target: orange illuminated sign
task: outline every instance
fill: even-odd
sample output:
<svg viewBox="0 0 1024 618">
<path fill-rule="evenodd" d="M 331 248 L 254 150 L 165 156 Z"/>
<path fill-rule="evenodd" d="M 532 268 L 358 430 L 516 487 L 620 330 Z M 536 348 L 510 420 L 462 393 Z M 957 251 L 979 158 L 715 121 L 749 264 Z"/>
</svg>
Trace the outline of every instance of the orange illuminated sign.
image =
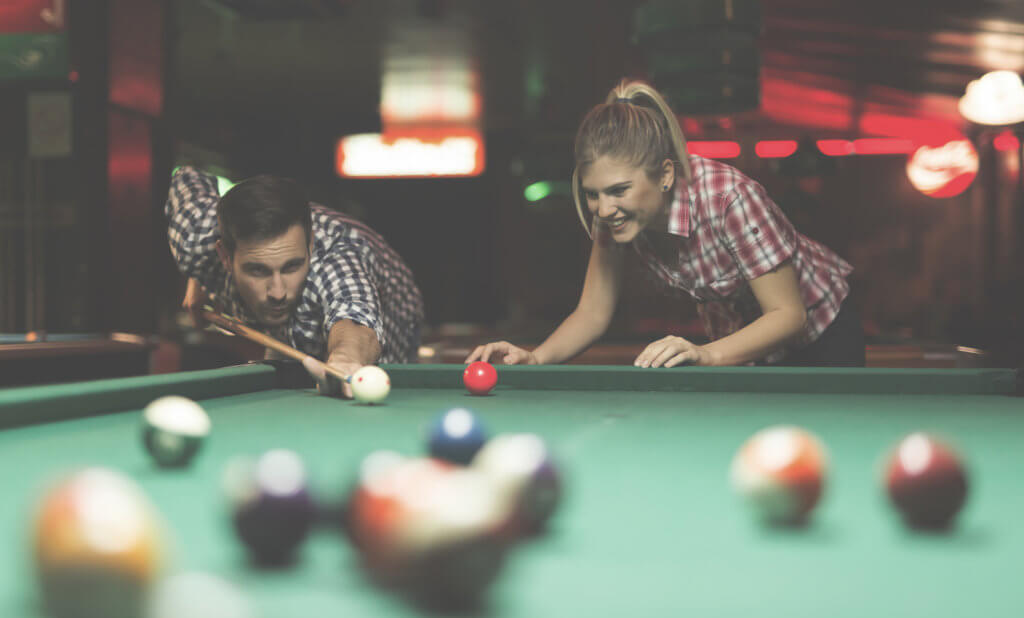
<svg viewBox="0 0 1024 618">
<path fill-rule="evenodd" d="M 480 132 L 474 129 L 463 128 L 429 129 L 424 128 L 388 131 L 382 134 L 359 134 L 342 137 L 337 144 L 335 161 L 336 173 L 342 177 L 357 178 L 446 177 L 475 176 L 483 172 L 485 164 L 484 140 Z"/>
</svg>

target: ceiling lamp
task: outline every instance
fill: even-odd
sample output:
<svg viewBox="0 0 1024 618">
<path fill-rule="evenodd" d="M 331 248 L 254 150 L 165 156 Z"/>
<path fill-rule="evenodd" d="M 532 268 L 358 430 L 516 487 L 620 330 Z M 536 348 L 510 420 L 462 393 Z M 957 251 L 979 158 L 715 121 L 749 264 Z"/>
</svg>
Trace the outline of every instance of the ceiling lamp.
<svg viewBox="0 0 1024 618">
<path fill-rule="evenodd" d="M 960 112 L 967 120 L 980 125 L 999 126 L 1016 124 L 1024 121 L 1024 86 L 1019 75 L 1011 71 L 993 71 L 976 80 L 970 82 L 963 97 L 959 101 L 958 107 Z"/>
</svg>

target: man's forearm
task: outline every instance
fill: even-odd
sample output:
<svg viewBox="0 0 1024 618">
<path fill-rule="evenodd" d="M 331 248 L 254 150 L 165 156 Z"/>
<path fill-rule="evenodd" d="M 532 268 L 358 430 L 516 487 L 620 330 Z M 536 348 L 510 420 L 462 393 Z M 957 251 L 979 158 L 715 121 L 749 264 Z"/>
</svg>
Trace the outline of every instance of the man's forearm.
<svg viewBox="0 0 1024 618">
<path fill-rule="evenodd" d="M 355 323 L 349 320 L 341 320 L 332 327 L 328 339 L 328 361 L 334 358 L 362 364 L 373 364 L 377 362 L 381 351 L 379 342 L 373 329 Z"/>
</svg>

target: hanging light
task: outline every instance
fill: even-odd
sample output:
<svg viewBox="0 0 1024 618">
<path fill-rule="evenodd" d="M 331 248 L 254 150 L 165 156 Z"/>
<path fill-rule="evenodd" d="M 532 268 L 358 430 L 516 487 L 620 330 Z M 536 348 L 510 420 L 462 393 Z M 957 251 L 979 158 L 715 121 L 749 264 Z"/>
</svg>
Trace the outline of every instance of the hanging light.
<svg viewBox="0 0 1024 618">
<path fill-rule="evenodd" d="M 1003 70 L 990 72 L 980 78 L 969 83 L 963 96 L 959 101 L 958 107 L 960 112 L 967 120 L 980 125 L 999 126 L 1016 124 L 1024 121 L 1024 86 L 1018 73 Z"/>
</svg>

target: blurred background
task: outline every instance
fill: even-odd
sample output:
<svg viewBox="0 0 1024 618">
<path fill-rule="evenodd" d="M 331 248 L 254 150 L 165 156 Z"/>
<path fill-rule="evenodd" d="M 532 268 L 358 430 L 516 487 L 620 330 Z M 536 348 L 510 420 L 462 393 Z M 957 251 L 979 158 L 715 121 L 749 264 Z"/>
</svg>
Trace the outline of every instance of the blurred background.
<svg viewBox="0 0 1024 618">
<path fill-rule="evenodd" d="M 1021 173 L 1024 48 L 1024 5 L 1014 0 L 860 0 L 516 0 L 10 0 L 0 4 L 0 333 L 0 373 L 7 384 L 32 380 L 24 354 L 32 343 L 53 343 L 41 356 L 48 372 L 142 373 L 204 368 L 261 355 L 253 345 L 195 330 L 179 309 L 185 286 L 168 252 L 163 208 L 172 168 L 187 163 L 212 171 L 229 184 L 261 172 L 299 179 L 314 200 L 362 219 L 380 232 L 410 264 L 426 299 L 428 325 L 421 360 L 458 362 L 472 345 L 500 337 L 528 346 L 537 343 L 576 305 L 589 249 L 568 193 L 574 131 L 583 114 L 622 77 L 646 79 L 669 96 L 695 154 L 723 160 L 763 184 L 801 232 L 830 246 L 855 267 L 852 283 L 869 338 L 869 364 L 876 366 L 1019 366 L 1024 355 L 1024 177 Z M 692 301 L 662 296 L 635 265 L 623 302 L 606 340 L 577 362 L 628 363 L 645 344 L 669 333 L 703 338 Z"/>
</svg>

